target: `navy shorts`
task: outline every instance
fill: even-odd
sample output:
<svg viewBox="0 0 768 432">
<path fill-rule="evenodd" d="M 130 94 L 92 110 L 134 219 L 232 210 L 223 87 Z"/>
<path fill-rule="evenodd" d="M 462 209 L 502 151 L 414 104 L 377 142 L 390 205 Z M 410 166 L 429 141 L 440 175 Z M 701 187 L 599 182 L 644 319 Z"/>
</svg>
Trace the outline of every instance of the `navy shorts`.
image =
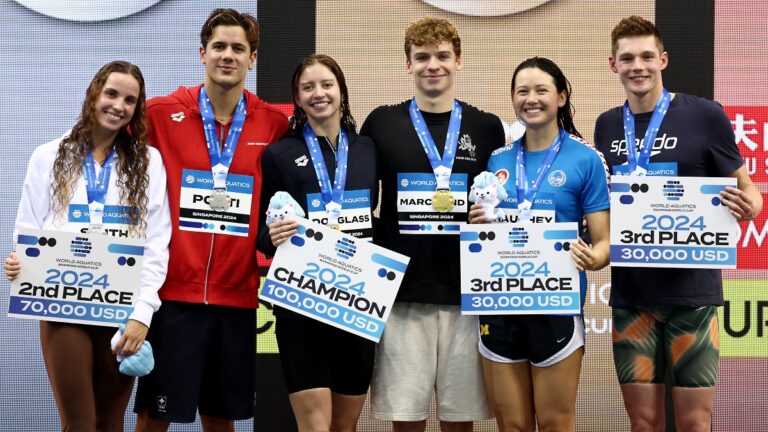
<svg viewBox="0 0 768 432">
<path fill-rule="evenodd" d="M 372 377 L 375 349 L 375 343 L 371 341 L 315 320 L 304 318 L 289 318 L 277 316 L 275 330 L 283 373 L 289 393 L 316 388 L 328 388 L 335 393 L 345 395 L 366 395 Z"/>
<path fill-rule="evenodd" d="M 241 420 L 253 417 L 255 388 L 255 310 L 230 307 L 167 301 L 163 301 L 161 308 L 154 316 L 147 339 L 152 343 L 155 360 L 155 368 L 150 374 L 139 379 L 134 412 L 139 413 L 146 410 L 151 418 L 158 420 L 185 423 L 194 422 L 198 408 L 201 415 L 231 420 Z"/>
<path fill-rule="evenodd" d="M 483 315 L 479 317 L 480 327 L 480 352 L 487 359 L 500 362 L 513 363 L 527 361 L 535 366 L 544 367 L 554 364 L 564 359 L 584 344 L 584 330 L 582 316 L 537 315 L 502 315 L 498 316 Z"/>
</svg>

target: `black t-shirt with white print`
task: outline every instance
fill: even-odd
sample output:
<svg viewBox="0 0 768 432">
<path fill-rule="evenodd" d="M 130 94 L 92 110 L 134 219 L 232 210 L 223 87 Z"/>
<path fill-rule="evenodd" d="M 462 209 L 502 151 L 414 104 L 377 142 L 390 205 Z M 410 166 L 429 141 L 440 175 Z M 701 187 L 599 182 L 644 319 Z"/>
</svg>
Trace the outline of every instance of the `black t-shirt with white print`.
<svg viewBox="0 0 768 432">
<path fill-rule="evenodd" d="M 410 262 L 396 301 L 435 304 L 459 305 L 460 299 L 459 235 L 400 234 L 398 220 L 397 186 L 398 173 L 433 173 L 430 163 L 414 129 L 409 112 L 410 100 L 398 104 L 378 107 L 368 116 L 361 129 L 361 134 L 372 138 L 377 148 L 380 179 L 382 183 L 382 191 L 380 219 L 374 226 L 374 243 L 410 257 Z M 462 102 L 462 119 L 453 169 L 453 173 L 466 173 L 469 187 L 476 175 L 485 170 L 491 152 L 505 144 L 505 134 L 503 126 L 498 117 Z M 450 112 L 435 114 L 421 111 L 439 154 L 443 154 L 450 117 Z M 467 222 L 467 213 L 460 215 L 463 222 Z"/>
</svg>

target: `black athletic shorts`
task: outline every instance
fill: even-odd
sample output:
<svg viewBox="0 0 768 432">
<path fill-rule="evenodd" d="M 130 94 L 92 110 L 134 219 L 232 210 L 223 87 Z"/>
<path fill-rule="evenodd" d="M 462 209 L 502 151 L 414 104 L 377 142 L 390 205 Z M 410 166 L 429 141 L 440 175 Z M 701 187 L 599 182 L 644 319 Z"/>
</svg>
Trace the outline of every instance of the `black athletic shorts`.
<svg viewBox="0 0 768 432">
<path fill-rule="evenodd" d="M 547 366 L 558 362 L 584 344 L 584 326 L 579 324 L 583 318 L 579 316 L 534 315 L 502 315 L 498 316 L 482 315 L 479 317 L 481 353 L 484 357 L 502 362 L 518 362 L 527 361 L 536 366 Z"/>
<path fill-rule="evenodd" d="M 371 341 L 315 320 L 300 317 L 290 318 L 277 316 L 275 331 L 283 373 L 289 393 L 316 388 L 328 388 L 335 393 L 345 395 L 363 395 L 367 393 L 372 375 L 374 361 L 375 343 Z"/>
<path fill-rule="evenodd" d="M 230 307 L 167 301 L 163 301 L 161 308 L 154 316 L 147 339 L 152 343 L 156 367 L 150 374 L 139 379 L 134 412 L 139 413 L 146 409 L 151 418 L 164 421 L 187 423 L 194 422 L 197 410 L 202 415 L 231 420 L 241 420 L 253 417 L 255 386 L 255 310 Z"/>
</svg>

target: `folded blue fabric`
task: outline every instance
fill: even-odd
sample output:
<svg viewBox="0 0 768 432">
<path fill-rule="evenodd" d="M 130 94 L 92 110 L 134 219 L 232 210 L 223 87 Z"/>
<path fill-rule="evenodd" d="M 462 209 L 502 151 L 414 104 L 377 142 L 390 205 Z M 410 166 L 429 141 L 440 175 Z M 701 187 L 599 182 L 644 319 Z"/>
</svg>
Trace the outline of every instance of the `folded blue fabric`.
<svg viewBox="0 0 768 432">
<path fill-rule="evenodd" d="M 144 341 L 139 351 L 135 354 L 126 357 L 120 362 L 119 369 L 121 373 L 129 376 L 140 377 L 147 375 L 153 370 L 155 364 L 151 345 L 148 341 Z"/>
<path fill-rule="evenodd" d="M 150 373 L 154 367 L 154 363 L 153 351 L 150 343 L 145 340 L 138 352 L 130 356 L 117 355 L 117 359 L 119 363 L 119 371 L 123 374 L 135 377 L 141 377 Z M 119 329 L 112 341 L 113 350 L 125 329 L 125 324 L 120 324 Z"/>
</svg>

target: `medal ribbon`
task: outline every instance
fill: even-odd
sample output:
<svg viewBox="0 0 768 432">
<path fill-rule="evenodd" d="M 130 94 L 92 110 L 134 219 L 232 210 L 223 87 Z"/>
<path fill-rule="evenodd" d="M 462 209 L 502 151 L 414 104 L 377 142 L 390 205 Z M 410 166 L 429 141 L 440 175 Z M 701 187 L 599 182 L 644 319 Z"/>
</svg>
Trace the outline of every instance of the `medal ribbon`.
<svg viewBox="0 0 768 432">
<path fill-rule="evenodd" d="M 338 153 L 333 187 L 331 184 L 327 169 L 317 137 L 313 129 L 306 123 L 303 130 L 304 138 L 308 147 L 309 151 L 317 177 L 326 211 L 330 216 L 334 214 L 337 218 L 342 206 L 347 174 L 348 146 L 347 136 L 343 129 L 339 129 L 338 148 Z"/>
<path fill-rule="evenodd" d="M 116 153 L 116 146 L 113 146 L 112 150 L 105 160 L 98 176 L 96 175 L 95 168 L 96 163 L 93 156 L 93 150 L 91 149 L 86 156 L 83 168 L 86 187 L 89 210 L 89 219 L 91 225 L 100 225 L 102 224 L 106 193 L 108 188 L 111 171 Z"/>
<path fill-rule="evenodd" d="M 203 122 L 207 148 L 209 154 L 213 179 L 213 189 L 219 189 L 226 190 L 226 180 L 228 173 L 237 145 L 245 119 L 246 109 L 246 104 L 244 94 L 240 99 L 235 109 L 231 125 L 226 138 L 223 149 L 220 148 L 218 138 L 216 132 L 216 126 L 212 107 L 204 86 L 200 90 L 199 105 Z"/>
<path fill-rule="evenodd" d="M 654 143 L 661 124 L 670 104 L 671 94 L 664 88 L 662 94 L 654 109 L 652 116 L 640 146 L 640 156 L 635 145 L 635 118 L 629 108 L 628 101 L 625 101 L 623 108 L 623 123 L 625 138 L 627 145 L 627 159 L 629 175 L 635 175 L 642 176 L 646 174 L 649 166 L 649 161 Z"/>
<path fill-rule="evenodd" d="M 516 142 L 517 146 L 516 165 L 516 187 L 518 204 L 517 205 L 521 216 L 526 218 L 530 212 L 535 201 L 535 196 L 539 189 L 542 181 L 549 171 L 555 158 L 558 153 L 566 133 L 564 129 L 560 129 L 560 133 L 549 147 L 543 161 L 538 167 L 535 178 L 529 183 L 527 178 L 526 163 L 521 138 Z"/>
<path fill-rule="evenodd" d="M 455 158 L 455 154 L 459 137 L 462 114 L 462 108 L 459 102 L 455 100 L 452 109 L 442 159 L 440 156 L 422 115 L 416 103 L 415 97 L 410 102 L 409 112 L 412 122 L 421 143 L 426 153 L 434 173 L 438 190 L 443 189 L 450 189 L 450 177 Z"/>
</svg>

